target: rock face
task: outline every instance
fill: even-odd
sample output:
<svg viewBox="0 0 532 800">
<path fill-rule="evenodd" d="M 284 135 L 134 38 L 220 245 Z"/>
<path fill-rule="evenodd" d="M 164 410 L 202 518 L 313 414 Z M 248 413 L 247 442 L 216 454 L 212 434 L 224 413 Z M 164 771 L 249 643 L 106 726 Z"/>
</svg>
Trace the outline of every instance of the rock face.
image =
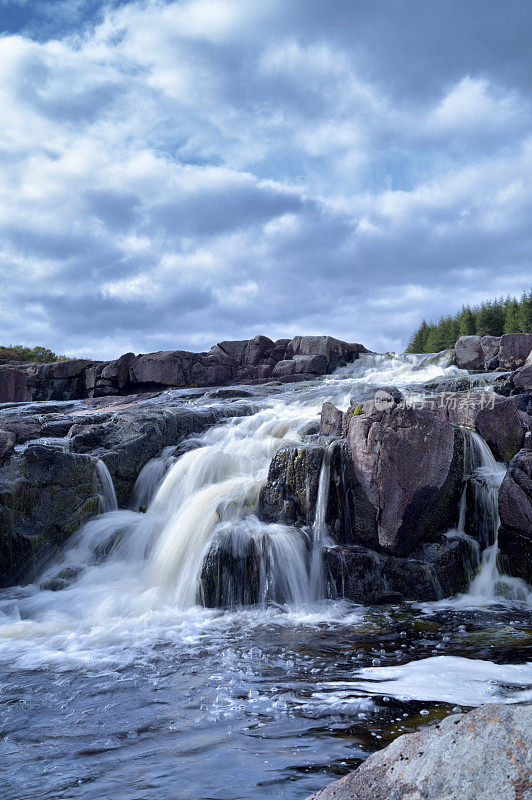
<svg viewBox="0 0 532 800">
<path fill-rule="evenodd" d="M 512 459 L 499 491 L 499 510 L 501 525 L 499 532 L 499 545 L 506 567 L 511 574 L 532 583 L 532 450 L 523 449 Z"/>
<path fill-rule="evenodd" d="M 371 756 L 355 771 L 312 796 L 310 800 L 407 800 L 526 800 L 532 796 L 532 706 L 490 704 L 466 714 L 457 714 L 447 717 L 440 723 L 398 738 L 387 747 Z"/>
<path fill-rule="evenodd" d="M 482 393 L 457 393 L 447 394 L 434 400 L 427 401 L 426 406 L 453 423 L 469 427 L 476 431 L 486 441 L 498 461 L 509 462 L 522 446 L 524 438 L 524 431 L 516 405 L 512 400 L 501 395 Z"/>
<path fill-rule="evenodd" d="M 513 382 L 515 387 L 521 392 L 532 393 L 532 355 L 529 355 L 524 365 L 517 370 L 513 376 Z"/>
<path fill-rule="evenodd" d="M 64 542 L 76 529 L 101 509 L 100 486 L 96 468 L 97 460 L 90 456 L 63 452 L 53 448 L 34 445 L 27 448 L 24 453 L 14 456 L 0 472 L 0 586 L 12 585 L 22 580 L 31 582 L 43 564 L 55 554 Z"/>
<path fill-rule="evenodd" d="M 532 334 L 505 334 L 499 337 L 491 336 L 461 336 L 455 344 L 454 353 L 454 358 L 456 365 L 464 369 L 480 371 L 495 370 L 516 370 L 523 366 L 532 349 Z"/>
<path fill-rule="evenodd" d="M 163 351 L 136 356 L 130 352 L 111 362 L 97 362 L 78 359 L 46 364 L 26 364 L 0 365 L 0 402 L 20 402 L 32 400 L 64 400 L 129 394 L 133 392 L 158 390 L 167 388 L 224 386 L 229 383 L 260 383 L 275 378 L 285 382 L 310 378 L 331 372 L 368 351 L 360 344 L 343 342 L 328 336 L 295 337 L 291 340 L 283 339 L 275 341 L 260 335 L 249 340 L 220 342 L 207 352 Z"/>
<path fill-rule="evenodd" d="M 368 500 L 373 506 L 378 543 L 383 550 L 394 555 L 407 555 L 423 540 L 435 540 L 456 522 L 457 507 L 463 476 L 463 435 L 457 426 L 426 410 L 398 405 L 389 412 L 370 409 L 369 413 L 350 416 L 347 432 L 347 450 L 353 469 L 355 479 L 363 489 Z"/>
<path fill-rule="evenodd" d="M 325 451 L 325 447 L 315 446 L 286 446 L 277 451 L 271 462 L 267 481 L 261 491 L 259 502 L 259 515 L 264 521 L 311 525 L 314 519 L 321 467 Z"/>
</svg>

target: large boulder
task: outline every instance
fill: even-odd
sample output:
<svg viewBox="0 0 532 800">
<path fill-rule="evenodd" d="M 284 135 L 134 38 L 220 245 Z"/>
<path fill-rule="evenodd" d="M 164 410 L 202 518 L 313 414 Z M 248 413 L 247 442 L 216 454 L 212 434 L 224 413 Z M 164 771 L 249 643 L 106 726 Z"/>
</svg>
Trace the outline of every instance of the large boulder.
<svg viewBox="0 0 532 800">
<path fill-rule="evenodd" d="M 454 351 L 456 364 L 461 368 L 471 370 L 480 370 L 484 368 L 485 358 L 481 346 L 481 336 L 463 336 L 459 338 L 455 345 Z"/>
<path fill-rule="evenodd" d="M 532 450 L 522 449 L 512 460 L 499 490 L 499 512 L 501 526 L 499 532 L 499 545 L 506 569 L 511 574 L 532 583 Z"/>
<path fill-rule="evenodd" d="M 374 510 L 379 547 L 393 555 L 407 555 L 423 540 L 435 540 L 456 522 L 458 503 L 463 477 L 463 457 L 464 437 L 459 427 L 428 409 L 396 405 L 389 411 L 378 411 L 371 402 L 366 413 L 349 415 L 347 434 L 347 450 L 355 479 L 361 487 Z"/>
<path fill-rule="evenodd" d="M 358 769 L 313 795 L 309 800 L 526 800 L 532 796 L 532 705 L 516 705 L 490 704 L 465 714 L 452 714 L 436 724 L 397 738 L 390 745 L 369 757 Z"/>
<path fill-rule="evenodd" d="M 296 336 L 287 344 L 285 358 L 289 359 L 299 356 L 313 357 L 320 356 L 326 360 L 326 372 L 331 372 L 339 366 L 342 366 L 354 360 L 359 354 L 369 352 L 362 345 L 355 343 L 347 343 L 330 336 Z"/>
<path fill-rule="evenodd" d="M 499 368 L 505 370 L 515 370 L 524 365 L 532 350 L 532 334 L 526 334 L 506 334 L 501 337 L 499 355 Z"/>
<path fill-rule="evenodd" d="M 23 580 L 31 582 L 49 559 L 57 553 L 67 538 L 91 517 L 101 510 L 101 486 L 97 470 L 97 461 L 91 456 L 65 452 L 54 448 L 33 445 L 28 447 L 23 453 L 13 456 L 6 466 L 0 470 L 0 586 L 12 585 Z"/>
</svg>

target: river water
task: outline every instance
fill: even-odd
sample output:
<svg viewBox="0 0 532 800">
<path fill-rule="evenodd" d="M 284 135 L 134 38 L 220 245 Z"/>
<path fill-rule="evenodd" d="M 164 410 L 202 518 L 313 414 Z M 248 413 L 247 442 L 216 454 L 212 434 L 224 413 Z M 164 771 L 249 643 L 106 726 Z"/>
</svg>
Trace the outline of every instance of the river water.
<svg viewBox="0 0 532 800">
<path fill-rule="evenodd" d="M 496 493 L 503 471 L 477 441 L 473 466 L 489 528 L 478 574 L 466 596 L 436 603 L 366 608 L 323 598 L 318 551 L 327 534 L 320 513 L 307 535 L 283 525 L 266 525 L 255 516 L 258 494 L 273 454 L 282 444 L 300 442 L 326 399 L 345 409 L 352 398 L 362 400 L 379 386 L 397 386 L 414 391 L 425 382 L 466 375 L 439 358 L 366 356 L 326 379 L 297 385 L 253 390 L 255 413 L 221 423 L 191 442 L 191 449 L 179 457 L 169 449 L 144 469 L 134 496 L 147 511 L 115 510 L 112 488 L 100 467 L 105 508 L 109 510 L 80 530 L 58 562 L 47 569 L 44 579 L 68 568 L 78 577 L 59 593 L 40 589 L 38 585 L 1 590 L 0 597 L 0 795 L 5 800 L 73 798 L 136 800 L 235 800 L 239 798 L 302 798 L 351 769 L 390 740 L 458 707 L 464 710 L 492 700 L 514 702 L 532 698 L 529 595 L 523 585 L 499 576 L 496 565 Z M 202 563 L 213 540 L 228 535 L 236 549 L 251 539 L 260 541 L 265 560 L 261 567 L 259 605 L 226 610 L 203 608 L 199 584 Z M 171 391 L 153 402 L 169 402 Z M 448 535 L 466 535 L 459 527 Z"/>
</svg>

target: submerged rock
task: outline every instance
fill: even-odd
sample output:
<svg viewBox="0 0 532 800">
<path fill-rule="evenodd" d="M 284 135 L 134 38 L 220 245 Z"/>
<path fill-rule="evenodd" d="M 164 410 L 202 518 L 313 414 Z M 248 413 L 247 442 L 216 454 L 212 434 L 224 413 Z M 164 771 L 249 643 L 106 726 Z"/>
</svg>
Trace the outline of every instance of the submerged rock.
<svg viewBox="0 0 532 800">
<path fill-rule="evenodd" d="M 479 800 L 525 800 L 532 796 L 532 706 L 490 704 L 466 714 L 454 714 L 433 725 L 411 734 L 401 736 L 385 748 L 369 757 L 358 769 L 313 795 L 308 800 Z"/>
</svg>

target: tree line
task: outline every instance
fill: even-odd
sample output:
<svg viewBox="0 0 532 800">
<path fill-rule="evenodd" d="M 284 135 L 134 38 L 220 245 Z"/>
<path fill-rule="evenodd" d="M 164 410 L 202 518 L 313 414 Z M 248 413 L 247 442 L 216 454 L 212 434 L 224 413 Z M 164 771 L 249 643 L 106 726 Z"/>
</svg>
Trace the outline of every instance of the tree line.
<svg viewBox="0 0 532 800">
<path fill-rule="evenodd" d="M 0 361 L 36 362 L 41 363 L 45 363 L 66 360 L 66 356 L 56 354 L 47 348 L 40 346 L 36 346 L 32 348 L 20 345 L 0 346 Z"/>
<path fill-rule="evenodd" d="M 416 353 L 432 353 L 453 347 L 459 337 L 469 335 L 491 335 L 498 336 L 508 333 L 532 333 L 532 290 L 523 294 L 520 300 L 508 297 L 484 302 L 480 305 L 472 308 L 465 304 L 456 315 L 442 316 L 437 323 L 428 322 L 424 319 L 419 327 L 412 335 L 409 341 L 407 352 Z"/>
</svg>

